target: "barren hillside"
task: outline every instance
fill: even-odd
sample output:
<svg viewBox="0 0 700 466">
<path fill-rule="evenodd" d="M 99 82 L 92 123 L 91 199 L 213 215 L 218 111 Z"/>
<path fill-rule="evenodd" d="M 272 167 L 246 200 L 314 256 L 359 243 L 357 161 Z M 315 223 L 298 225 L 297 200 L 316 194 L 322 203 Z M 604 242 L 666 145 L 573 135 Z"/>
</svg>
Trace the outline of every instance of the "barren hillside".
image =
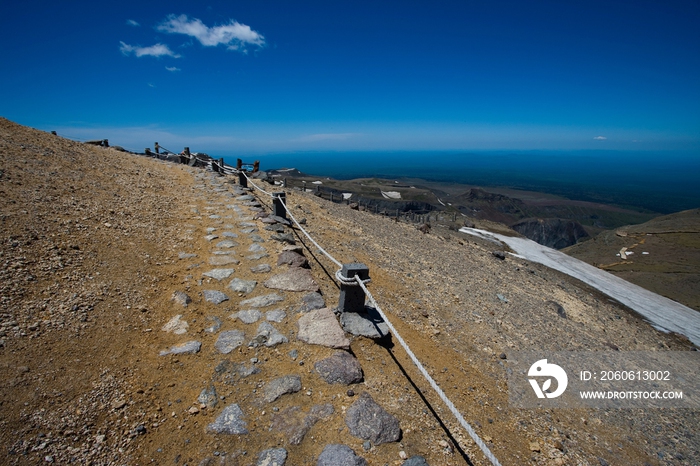
<svg viewBox="0 0 700 466">
<path fill-rule="evenodd" d="M 289 273 L 310 274 L 328 308 L 336 305 L 340 294 L 333 277 L 336 267 L 294 230 L 264 216 L 270 199 L 261 195 L 262 208 L 231 180 L 203 170 L 76 143 L 4 120 L 0 120 L 1 271 L 0 290 L 0 464 L 261 464 L 284 449 L 287 465 L 314 465 L 328 444 L 344 444 L 372 465 L 401 465 L 406 458 L 424 457 L 430 465 L 488 464 L 485 458 L 420 375 L 399 346 L 341 333 L 337 341 L 348 338 L 348 348 L 339 350 L 303 339 L 305 321 L 313 312 L 308 292 L 275 289 L 273 278 Z M 653 410 L 515 409 L 509 406 L 506 382 L 509 352 L 520 350 L 694 350 L 687 340 L 655 331 L 648 324 L 588 288 L 546 268 L 513 258 L 497 259 L 490 245 L 435 229 L 424 235 L 413 226 L 334 204 L 296 190 L 287 191 L 287 204 L 319 243 L 343 263 L 362 262 L 370 267 L 372 293 L 410 347 L 502 464 L 697 464 L 700 460 L 699 418 L 695 410 Z M 366 398 L 368 393 L 385 416 L 399 420 L 400 434 L 395 438 L 386 422 L 380 435 L 358 433 L 351 419 Z M 360 364 L 362 381 L 330 384 L 324 377 L 324 363 L 339 352 Z M 280 259 L 292 234 L 311 272 L 300 272 Z M 247 300 L 266 297 L 270 304 Z"/>
</svg>

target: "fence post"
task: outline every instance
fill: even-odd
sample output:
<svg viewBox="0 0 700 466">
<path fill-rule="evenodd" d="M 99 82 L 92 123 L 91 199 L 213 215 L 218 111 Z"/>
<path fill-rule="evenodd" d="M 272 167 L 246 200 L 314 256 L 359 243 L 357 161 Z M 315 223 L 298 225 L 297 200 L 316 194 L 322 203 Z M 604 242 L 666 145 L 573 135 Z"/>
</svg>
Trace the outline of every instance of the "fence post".
<svg viewBox="0 0 700 466">
<path fill-rule="evenodd" d="M 283 205 L 286 204 L 286 192 L 278 192 L 276 193 L 272 193 L 273 197 L 273 215 L 286 219 L 286 210 Z"/>
<path fill-rule="evenodd" d="M 52 136 L 53 135 L 57 135 L 57 132 L 55 131 L 51 131 Z"/>
<path fill-rule="evenodd" d="M 239 181 L 239 185 L 244 188 L 248 188 L 247 179 L 243 171 L 239 171 L 238 174 Z"/>
<path fill-rule="evenodd" d="M 339 312 L 364 312 L 365 294 L 362 288 L 359 286 L 346 285 L 341 283 L 341 288 L 338 308 Z M 341 273 L 344 277 L 350 279 L 358 275 L 361 280 L 369 279 L 369 269 L 365 264 L 359 263 L 351 263 L 342 265 Z"/>
<path fill-rule="evenodd" d="M 219 171 L 223 176 L 224 172 L 224 164 L 225 166 L 224 160 L 225 159 L 221 158 L 219 160 Z"/>
<path fill-rule="evenodd" d="M 154 145 L 154 147 L 156 155 L 159 155 L 160 146 L 159 146 L 158 142 L 155 142 Z"/>
<path fill-rule="evenodd" d="M 240 159 L 237 159 L 237 163 L 236 167 L 239 172 L 242 168 L 242 159 L 238 158 Z"/>
</svg>

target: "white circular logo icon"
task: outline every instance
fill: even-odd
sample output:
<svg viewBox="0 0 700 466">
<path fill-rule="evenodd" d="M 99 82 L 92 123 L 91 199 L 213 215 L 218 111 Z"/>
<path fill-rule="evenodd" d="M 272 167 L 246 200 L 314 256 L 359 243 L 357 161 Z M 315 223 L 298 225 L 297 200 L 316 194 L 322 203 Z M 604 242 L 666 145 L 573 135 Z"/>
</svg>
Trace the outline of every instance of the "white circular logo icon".
<svg viewBox="0 0 700 466">
<path fill-rule="evenodd" d="M 543 383 L 541 387 L 536 379 L 528 379 L 538 398 L 555 398 L 561 395 L 566 389 L 568 382 L 568 378 L 566 372 L 558 365 L 548 363 L 546 358 L 535 362 L 530 368 L 528 372 L 528 376 L 533 377 L 548 377 Z M 549 391 L 553 377 L 557 382 L 556 390 L 552 392 Z"/>
</svg>

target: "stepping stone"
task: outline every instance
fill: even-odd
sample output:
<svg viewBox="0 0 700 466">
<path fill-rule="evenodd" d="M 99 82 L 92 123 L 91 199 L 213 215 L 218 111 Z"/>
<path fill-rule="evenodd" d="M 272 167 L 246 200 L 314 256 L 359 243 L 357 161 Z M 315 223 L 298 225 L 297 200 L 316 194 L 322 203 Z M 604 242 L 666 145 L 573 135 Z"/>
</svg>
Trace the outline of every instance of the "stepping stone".
<svg viewBox="0 0 700 466">
<path fill-rule="evenodd" d="M 191 253 L 180 252 L 178 255 L 179 259 L 186 259 L 193 258 L 197 257 L 197 254 Z"/>
<path fill-rule="evenodd" d="M 204 237 L 207 241 L 211 241 L 218 238 L 218 236 L 217 235 L 209 234 Z"/>
<path fill-rule="evenodd" d="M 278 257 L 277 264 L 275 265 L 280 266 L 285 264 L 291 267 L 297 267 L 308 268 L 309 264 L 307 258 L 300 254 L 296 252 L 292 251 L 283 251 Z"/>
<path fill-rule="evenodd" d="M 363 336 L 374 339 L 380 339 L 389 333 L 389 329 L 387 325 L 376 310 L 372 308 L 365 308 L 365 312 L 356 313 L 354 312 L 347 312 L 341 313 L 340 318 L 341 325 L 345 331 L 356 336 Z"/>
<path fill-rule="evenodd" d="M 290 233 L 279 233 L 277 234 L 271 235 L 271 239 L 273 239 L 281 242 L 285 242 L 294 245 L 296 242 L 293 235 Z"/>
<path fill-rule="evenodd" d="M 191 341 L 174 346 L 167 350 L 160 351 L 160 356 L 164 356 L 170 354 L 193 354 L 198 353 L 201 348 L 201 342 L 197 341 Z"/>
<path fill-rule="evenodd" d="M 238 246 L 236 242 L 228 240 L 223 240 L 225 241 L 221 241 L 216 244 L 216 247 L 221 249 L 228 248 L 232 248 Z"/>
<path fill-rule="evenodd" d="M 351 434 L 356 437 L 366 440 L 370 440 L 373 444 L 377 445 L 385 443 L 398 441 L 401 432 L 398 419 L 384 410 L 381 406 L 377 404 L 367 392 L 362 392 L 358 400 L 347 409 L 345 420 Z"/>
<path fill-rule="evenodd" d="M 301 378 L 297 375 L 288 375 L 274 379 L 266 384 L 264 390 L 264 401 L 270 403 L 276 400 L 285 394 L 289 394 L 297 392 L 301 389 Z"/>
<path fill-rule="evenodd" d="M 187 307 L 189 303 L 193 302 L 192 301 L 190 297 L 185 293 L 181 291 L 175 291 L 170 299 L 174 302 L 183 306 L 183 307 Z"/>
<path fill-rule="evenodd" d="M 266 320 L 279 323 L 283 321 L 286 316 L 286 314 L 284 310 L 278 309 L 279 310 L 268 311 L 266 314 Z"/>
<path fill-rule="evenodd" d="M 218 229 L 213 227 L 209 227 L 205 229 L 207 234 L 211 234 Z"/>
<path fill-rule="evenodd" d="M 251 240 L 252 241 L 256 243 L 262 243 L 266 241 L 259 235 L 257 234 L 252 234 L 249 236 Z"/>
<path fill-rule="evenodd" d="M 281 432 L 286 436 L 289 444 L 294 445 L 299 445 L 303 440 L 308 431 L 320 420 L 328 418 L 334 413 L 334 407 L 330 404 L 314 405 L 311 409 L 308 414 L 303 413 L 298 405 L 287 408 L 272 416 L 272 420 L 271 429 Z"/>
<path fill-rule="evenodd" d="M 216 256 L 210 257 L 208 261 L 210 265 L 227 265 L 232 264 L 236 265 L 240 263 L 240 261 L 232 257 L 223 255 Z M 234 269 L 229 269 L 232 270 Z"/>
<path fill-rule="evenodd" d="M 271 271 L 271 269 L 270 265 L 266 264 L 260 264 L 250 268 L 251 272 L 256 273 L 267 273 Z"/>
<path fill-rule="evenodd" d="M 256 223 L 250 222 L 239 222 L 239 226 L 244 227 L 256 227 L 257 225 Z"/>
<path fill-rule="evenodd" d="M 415 455 L 405 461 L 402 465 L 403 466 L 429 466 L 429 465 L 424 457 L 419 455 Z"/>
<path fill-rule="evenodd" d="M 242 307 L 248 307 L 257 308 L 264 307 L 280 302 L 285 299 L 277 293 L 268 294 L 260 296 L 242 301 L 238 304 Z"/>
<path fill-rule="evenodd" d="M 253 291 L 257 283 L 256 281 L 252 280 L 245 280 L 238 278 L 234 278 L 228 286 L 232 290 L 238 292 L 245 293 L 247 294 Z"/>
<path fill-rule="evenodd" d="M 259 373 L 260 369 L 256 365 L 251 365 L 250 368 L 246 368 L 245 364 L 240 364 L 225 360 L 218 364 L 215 370 L 215 376 L 216 380 L 220 380 L 229 385 L 235 385 L 238 380 Z"/>
<path fill-rule="evenodd" d="M 234 319 L 238 319 L 247 324 L 251 324 L 257 322 L 262 317 L 262 313 L 256 309 L 251 310 L 246 310 L 237 312 L 230 315 L 229 318 Z"/>
<path fill-rule="evenodd" d="M 227 250 L 229 251 L 215 250 L 211 252 L 213 253 L 212 254 L 219 256 L 222 255 L 230 255 L 235 253 L 235 251 Z"/>
<path fill-rule="evenodd" d="M 325 447 L 317 461 L 316 466 L 367 466 L 368 464 L 364 458 L 357 456 L 351 448 L 345 445 L 339 444 L 330 444 Z"/>
<path fill-rule="evenodd" d="M 182 318 L 182 315 L 177 315 L 172 318 L 163 326 L 161 330 L 166 332 L 170 332 L 176 334 L 182 334 L 186 333 L 189 326 L 187 322 L 183 320 L 179 320 Z"/>
<path fill-rule="evenodd" d="M 227 354 L 243 344 L 245 337 L 244 331 L 236 330 L 232 330 L 230 331 L 225 331 L 220 334 L 215 344 L 215 348 L 222 354 Z"/>
<path fill-rule="evenodd" d="M 246 422 L 244 420 L 244 415 L 238 404 L 234 404 L 225 408 L 220 415 L 216 418 L 215 422 L 208 425 L 207 430 L 214 433 L 235 434 L 237 435 L 249 433 Z"/>
<path fill-rule="evenodd" d="M 225 237 L 233 238 L 237 238 L 239 236 L 235 233 L 226 231 L 224 232 L 222 232 L 222 236 Z"/>
<path fill-rule="evenodd" d="M 199 396 L 198 395 L 197 401 L 201 404 L 206 405 L 210 409 L 216 407 L 218 403 L 218 398 L 216 390 L 214 385 L 211 385 L 207 388 L 203 389 Z"/>
<path fill-rule="evenodd" d="M 360 363 L 354 356 L 347 352 L 343 351 L 338 351 L 331 356 L 315 363 L 314 368 L 325 381 L 330 384 L 339 384 L 348 385 L 354 383 L 360 383 L 363 379 L 363 375 Z"/>
<path fill-rule="evenodd" d="M 299 330 L 297 336 L 298 340 L 311 344 L 315 344 L 333 348 L 339 348 L 348 349 L 351 343 L 346 337 L 335 316 L 332 310 L 327 308 L 317 310 L 313 310 L 299 318 L 298 323 Z"/>
<path fill-rule="evenodd" d="M 268 216 L 269 217 L 263 217 L 260 219 L 261 223 L 270 225 L 277 224 L 278 222 Z"/>
<path fill-rule="evenodd" d="M 258 231 L 259 230 L 255 227 L 248 227 L 250 228 L 245 228 L 240 230 L 240 232 L 244 234 L 248 234 L 253 233 Z"/>
<path fill-rule="evenodd" d="M 214 316 L 208 316 L 206 319 L 214 323 L 209 327 L 205 328 L 205 332 L 210 333 L 214 333 L 218 331 L 221 327 L 222 326 L 222 322 L 218 317 Z"/>
<path fill-rule="evenodd" d="M 262 259 L 263 258 L 269 257 L 270 256 L 266 253 L 257 253 L 259 254 L 255 254 L 247 256 L 246 255 L 246 259 L 253 261 Z"/>
<path fill-rule="evenodd" d="M 303 313 L 308 312 L 312 310 L 321 309 L 326 307 L 325 301 L 322 295 L 316 292 L 306 294 L 302 298 L 302 305 L 298 311 Z"/>
<path fill-rule="evenodd" d="M 276 224 L 274 225 L 268 225 L 263 228 L 267 231 L 272 231 L 278 233 L 284 233 L 285 229 L 284 225 Z"/>
<path fill-rule="evenodd" d="M 288 220 L 282 217 L 274 215 L 269 215 L 271 216 L 267 217 L 281 224 L 289 226 L 291 225 L 291 222 Z"/>
<path fill-rule="evenodd" d="M 221 217 L 219 215 L 213 214 L 208 216 L 210 217 L 208 218 L 213 219 L 220 219 Z"/>
<path fill-rule="evenodd" d="M 240 196 L 236 199 L 239 201 L 247 201 L 254 200 L 255 198 L 255 197 L 249 194 L 247 194 L 245 195 Z"/>
<path fill-rule="evenodd" d="M 214 269 L 204 273 L 201 275 L 211 278 L 215 279 L 219 281 L 225 279 L 229 277 L 234 273 L 234 269 Z"/>
<path fill-rule="evenodd" d="M 266 249 L 259 244 L 257 243 L 253 243 L 248 249 L 249 252 L 256 253 L 262 253 L 266 252 Z"/>
<path fill-rule="evenodd" d="M 290 341 L 276 329 L 268 322 L 264 321 L 259 325 L 256 336 L 256 339 L 267 347 L 273 347 L 279 344 L 286 343 Z M 264 339 L 264 342 L 260 341 Z"/>
<path fill-rule="evenodd" d="M 206 301 L 210 302 L 217 305 L 225 301 L 229 300 L 228 296 L 221 292 L 216 290 L 203 290 L 202 292 Z"/>
<path fill-rule="evenodd" d="M 264 282 L 264 286 L 268 288 L 289 291 L 309 291 L 314 292 L 319 290 L 319 286 L 315 281 L 309 269 L 305 269 L 296 267 L 288 270 L 280 274 L 274 276 Z"/>
<path fill-rule="evenodd" d="M 256 466 L 284 466 L 288 455 L 287 451 L 283 448 L 275 448 L 271 449 L 267 449 L 260 453 Z"/>
</svg>

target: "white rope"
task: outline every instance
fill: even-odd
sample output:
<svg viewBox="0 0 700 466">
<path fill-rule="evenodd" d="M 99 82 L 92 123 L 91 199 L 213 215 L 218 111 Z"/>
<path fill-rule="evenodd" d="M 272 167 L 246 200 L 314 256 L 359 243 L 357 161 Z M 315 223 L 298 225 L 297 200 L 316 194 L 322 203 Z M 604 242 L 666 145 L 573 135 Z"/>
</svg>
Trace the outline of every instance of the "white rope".
<svg viewBox="0 0 700 466">
<path fill-rule="evenodd" d="M 264 190 L 255 184 L 247 175 L 244 171 L 241 171 L 248 181 L 257 189 L 263 193 L 271 197 L 272 198 L 274 198 L 273 194 Z"/>
<path fill-rule="evenodd" d="M 371 301 L 373 305 L 389 328 L 391 332 L 399 342 L 410 358 L 438 395 L 446 405 L 462 426 L 466 430 L 477 445 L 494 466 L 500 466 L 500 463 L 487 446 L 469 424 L 430 375 L 413 353 L 403 339 L 392 325 L 360 278 L 355 276 L 356 281 Z"/>
</svg>

